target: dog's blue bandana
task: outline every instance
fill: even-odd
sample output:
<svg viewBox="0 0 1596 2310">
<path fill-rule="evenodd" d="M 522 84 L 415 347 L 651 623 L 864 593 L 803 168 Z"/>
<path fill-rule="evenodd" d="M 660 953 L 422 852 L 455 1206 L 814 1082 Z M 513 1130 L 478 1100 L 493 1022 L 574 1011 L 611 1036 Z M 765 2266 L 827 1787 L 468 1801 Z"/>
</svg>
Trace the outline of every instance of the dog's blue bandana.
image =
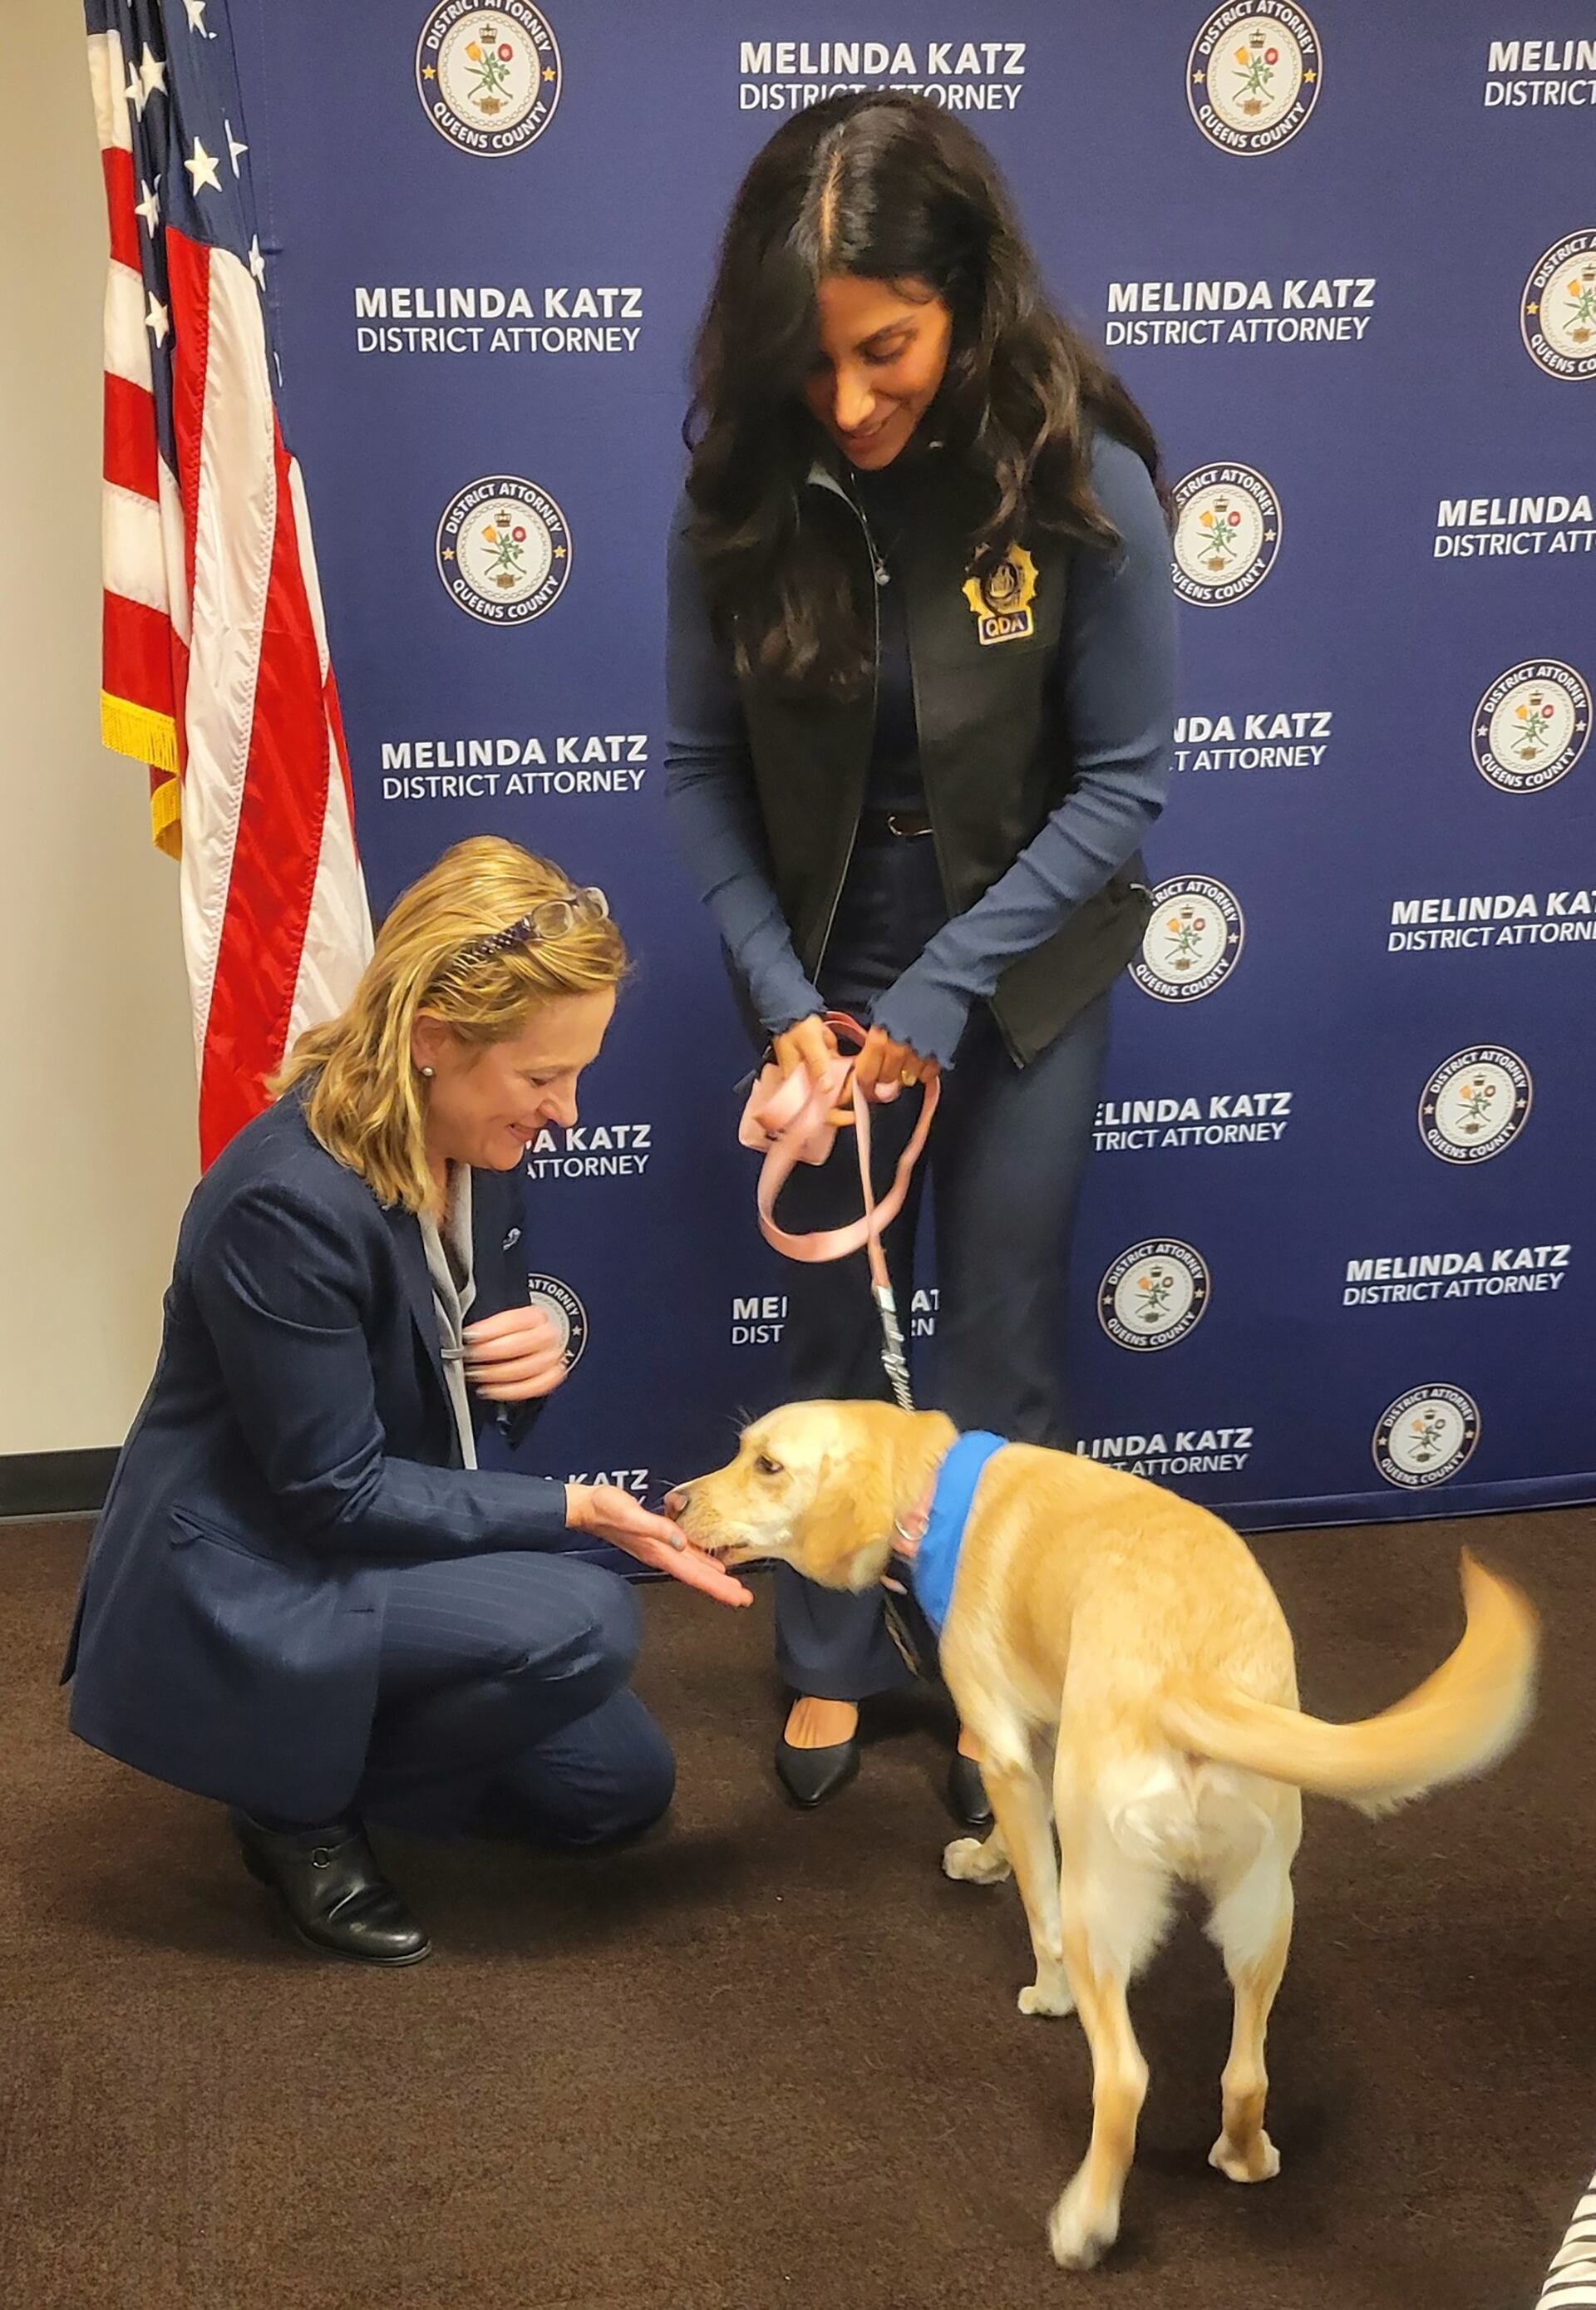
<svg viewBox="0 0 1596 2310">
<path fill-rule="evenodd" d="M 990 1457 L 1003 1446 L 1007 1439 L 988 1431 L 971 1430 L 958 1437 L 942 1461 L 935 1483 L 925 1531 L 908 1568 L 914 1597 L 940 1639 L 950 1600 L 967 1518 L 980 1476 Z"/>
</svg>

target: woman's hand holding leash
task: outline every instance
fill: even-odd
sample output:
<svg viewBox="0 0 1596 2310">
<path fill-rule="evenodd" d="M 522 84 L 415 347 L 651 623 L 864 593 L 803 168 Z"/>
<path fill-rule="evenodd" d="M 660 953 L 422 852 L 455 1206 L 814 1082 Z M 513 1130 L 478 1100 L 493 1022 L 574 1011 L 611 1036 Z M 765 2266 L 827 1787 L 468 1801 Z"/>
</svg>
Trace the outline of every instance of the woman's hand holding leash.
<svg viewBox="0 0 1596 2310">
<path fill-rule="evenodd" d="M 876 1103 L 890 1103 L 901 1090 L 929 1080 L 939 1072 L 937 1062 L 922 1057 L 910 1045 L 894 1040 L 880 1027 L 869 1029 L 854 1063 L 853 1078 L 868 1099 Z M 840 1055 L 837 1035 L 822 1015 L 816 1012 L 772 1038 L 772 1049 L 779 1072 L 785 1076 L 803 1068 L 811 1083 L 818 1083 L 824 1071 Z M 831 1110 L 828 1119 L 833 1125 L 845 1126 L 854 1121 L 852 1107 L 839 1106 Z"/>
<path fill-rule="evenodd" d="M 891 1039 L 881 1027 L 871 1027 L 854 1064 L 854 1080 L 868 1098 L 885 1104 L 898 1098 L 900 1090 L 931 1079 L 940 1072 L 937 1061 L 922 1058 L 910 1045 Z"/>
<path fill-rule="evenodd" d="M 784 1077 L 803 1069 L 811 1084 L 818 1084 L 828 1067 L 840 1055 L 836 1034 L 820 1013 L 814 1013 L 795 1022 L 791 1028 L 773 1037 L 771 1048 L 777 1067 Z M 831 1109 L 828 1120 L 835 1126 L 852 1125 L 852 1107 L 840 1107 Z"/>
<path fill-rule="evenodd" d="M 753 1602 L 751 1592 L 711 1558 L 692 1547 L 674 1523 L 648 1510 L 628 1491 L 610 1484 L 591 1486 L 568 1483 L 566 1519 L 568 1529 L 603 1539 L 655 1571 L 664 1573 L 731 1606 L 748 1606 Z"/>
</svg>

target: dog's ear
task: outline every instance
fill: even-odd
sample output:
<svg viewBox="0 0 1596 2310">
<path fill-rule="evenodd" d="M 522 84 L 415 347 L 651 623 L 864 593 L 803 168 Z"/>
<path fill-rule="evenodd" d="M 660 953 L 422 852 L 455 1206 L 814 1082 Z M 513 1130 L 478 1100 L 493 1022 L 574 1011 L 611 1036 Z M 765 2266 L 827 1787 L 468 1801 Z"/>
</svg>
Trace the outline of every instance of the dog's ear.
<svg viewBox="0 0 1596 2310">
<path fill-rule="evenodd" d="M 822 1584 L 845 1588 L 863 1587 L 878 1577 L 890 1532 L 893 1505 L 888 1471 L 879 1455 L 866 1445 L 839 1446 L 828 1451 L 821 1463 L 812 1505 L 802 1520 L 802 1570 Z"/>
<path fill-rule="evenodd" d="M 918 1504 L 936 1468 L 956 1437 L 958 1430 L 944 1413 L 930 1411 L 900 1416 L 895 1431 L 892 1466 L 893 1512 L 906 1512 Z"/>
</svg>

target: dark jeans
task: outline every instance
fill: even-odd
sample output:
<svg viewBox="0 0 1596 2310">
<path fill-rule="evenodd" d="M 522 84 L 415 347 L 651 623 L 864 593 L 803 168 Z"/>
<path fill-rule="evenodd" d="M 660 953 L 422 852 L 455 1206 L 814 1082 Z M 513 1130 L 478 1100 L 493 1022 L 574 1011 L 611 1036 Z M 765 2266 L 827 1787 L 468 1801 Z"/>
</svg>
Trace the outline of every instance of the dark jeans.
<svg viewBox="0 0 1596 2310">
<path fill-rule="evenodd" d="M 463 1832 L 487 1816 L 537 1843 L 581 1845 L 608 1841 L 647 1825 L 665 1811 L 672 1795 L 675 1764 L 663 1733 L 627 1684 L 641 1636 L 638 1600 L 627 1584 L 606 1570 L 558 1556 L 527 1550 L 396 1567 L 388 1576 L 376 1718 L 358 1804 L 367 1818 L 433 1836 Z"/>
<path fill-rule="evenodd" d="M 916 1213 L 929 1179 L 939 1287 L 933 1382 L 922 1399 L 964 1428 L 985 1428 L 1012 1439 L 1064 1447 L 1071 1441 L 1064 1401 L 1061 1337 L 1072 1220 L 1088 1155 L 1106 1049 L 1108 997 L 1097 999 L 1027 1068 L 1016 1067 L 984 1003 L 974 1008 L 906 1203 L 885 1244 L 901 1320 L 908 1331 Z M 825 1590 L 782 1566 L 775 1575 L 777 1665 L 795 1692 L 854 1701 L 906 1681 L 907 1672 L 883 1625 L 878 1597 Z M 865 1260 L 862 1253 L 837 1264 L 791 1268 L 785 1337 L 787 1392 L 793 1397 L 889 1397 Z M 834 1008 L 863 1007 L 922 947 L 942 918 L 928 840 L 865 861 L 857 907 L 846 892 L 836 928 L 851 941 L 828 953 L 820 988 Z M 851 1135 L 845 1133 L 825 1168 L 799 1168 L 780 1199 L 781 1224 L 798 1232 L 835 1225 L 858 1214 L 859 1183 Z M 873 1169 L 883 1190 L 917 1114 L 919 1093 L 909 1091 L 872 1113 Z"/>
</svg>

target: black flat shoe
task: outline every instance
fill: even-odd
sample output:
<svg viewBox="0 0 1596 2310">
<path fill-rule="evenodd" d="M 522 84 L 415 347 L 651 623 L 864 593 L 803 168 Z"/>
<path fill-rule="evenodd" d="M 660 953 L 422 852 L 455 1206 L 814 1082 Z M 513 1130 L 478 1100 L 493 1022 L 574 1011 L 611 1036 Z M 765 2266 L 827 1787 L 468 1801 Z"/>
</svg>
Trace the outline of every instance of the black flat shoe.
<svg viewBox="0 0 1596 2310">
<path fill-rule="evenodd" d="M 970 1829 L 985 1830 L 992 1827 L 993 1817 L 978 1765 L 974 1759 L 956 1751 L 950 1764 L 947 1785 L 947 1801 L 954 1817 Z"/>
<path fill-rule="evenodd" d="M 229 1814 L 247 1870 L 277 1895 L 299 1938 L 316 1949 L 355 1960 L 390 1967 L 412 1964 L 429 1956 L 431 1944 L 424 1931 L 407 1913 L 395 1891 L 380 1871 L 360 1825 L 345 1820 L 300 1830 L 272 1831 L 236 1808 Z"/>
<path fill-rule="evenodd" d="M 855 1735 L 844 1742 L 814 1748 L 795 1748 L 784 1736 L 777 1741 L 774 1759 L 776 1775 L 793 1802 L 802 1809 L 813 1809 L 838 1793 L 857 1776 L 860 1761 L 858 1739 Z"/>
</svg>

